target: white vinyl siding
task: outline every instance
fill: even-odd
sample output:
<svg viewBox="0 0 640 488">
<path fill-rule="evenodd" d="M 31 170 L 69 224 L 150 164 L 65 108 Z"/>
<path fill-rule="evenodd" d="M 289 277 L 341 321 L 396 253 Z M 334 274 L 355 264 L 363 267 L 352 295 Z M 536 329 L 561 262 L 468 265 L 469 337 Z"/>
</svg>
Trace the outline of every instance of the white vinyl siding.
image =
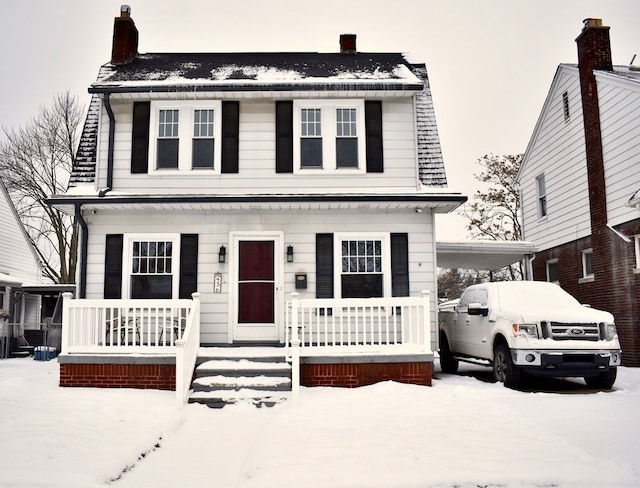
<svg viewBox="0 0 640 488">
<path fill-rule="evenodd" d="M 581 105 L 570 100 L 580 100 L 580 88 L 576 68 L 563 66 L 559 71 L 549 93 L 527 151 L 524 168 L 519 178 L 522 195 L 524 238 L 535 243 L 543 250 L 590 235 L 590 223 L 586 165 L 584 153 L 584 136 Z M 541 174 L 545 176 L 546 198 L 548 213 L 545 219 L 540 218 L 537 182 L 536 178 Z M 568 93 L 572 111 L 570 121 L 565 122 L 563 112 L 562 95 L 564 91 Z M 560 209 L 563 211 L 553 212 L 549 209 Z"/>
<path fill-rule="evenodd" d="M 313 211 L 314 218 L 310 219 L 308 213 L 297 211 L 258 211 L 241 215 L 234 212 L 166 211 L 159 212 L 154 216 L 142 211 L 123 210 L 108 214 L 104 212 L 88 216 L 91 227 L 89 238 L 87 269 L 87 298 L 103 298 L 105 234 L 173 234 L 198 233 L 198 291 L 202 293 L 201 308 L 202 343 L 223 343 L 227 341 L 228 319 L 229 274 L 236 258 L 229 236 L 231 232 L 252 232 L 266 229 L 283 232 L 285 245 L 293 245 L 295 252 L 295 263 L 286 263 L 285 253 L 278 257 L 284 267 L 284 290 L 277 292 L 277 300 L 290 300 L 292 291 L 300 292 L 300 298 L 315 298 L 315 233 L 351 233 L 365 235 L 372 233 L 387 236 L 391 233 L 408 233 L 409 257 L 410 296 L 420 296 L 421 289 L 431 291 L 433 345 L 436 339 L 435 304 L 435 286 L 436 274 L 433 233 L 433 216 L 427 211 L 421 213 L 398 211 L 381 212 L 367 211 Z M 304 290 L 295 290 L 295 273 L 305 271 L 308 276 L 308 287 Z M 213 293 L 214 274 L 219 271 L 222 275 L 222 293 Z M 226 245 L 226 264 L 217 263 L 220 245 Z"/>
<path fill-rule="evenodd" d="M 640 187 L 640 116 L 640 83 L 624 83 L 609 76 L 597 76 L 599 104 L 601 108 L 601 125 L 604 159 L 608 222 L 612 227 L 639 217 L 638 210 L 624 205 L 629 199 Z"/>
<path fill-rule="evenodd" d="M 130 174 L 130 158 L 133 102 L 119 99 L 112 95 L 111 102 L 116 121 L 113 184 L 113 189 L 125 193 L 161 194 L 165 193 L 178 194 L 201 193 L 204 185 L 208 193 L 257 193 L 272 192 L 275 187 L 281 193 L 360 191 L 376 193 L 388 191 L 415 191 L 417 182 L 415 130 L 413 100 L 411 96 L 382 99 L 383 121 L 384 173 L 359 173 L 347 168 L 333 174 L 284 174 L 275 172 L 275 102 L 271 100 L 240 99 L 239 156 L 239 172 L 232 174 L 218 174 L 214 171 L 182 171 L 166 170 L 153 172 L 149 174 Z M 101 117 L 97 189 L 106 187 L 107 164 L 108 117 L 103 113 Z M 360 157 L 364 169 L 365 157 L 363 153 Z M 216 147 L 221 146 L 216 139 Z M 190 151 L 190 139 L 187 143 Z"/>
</svg>

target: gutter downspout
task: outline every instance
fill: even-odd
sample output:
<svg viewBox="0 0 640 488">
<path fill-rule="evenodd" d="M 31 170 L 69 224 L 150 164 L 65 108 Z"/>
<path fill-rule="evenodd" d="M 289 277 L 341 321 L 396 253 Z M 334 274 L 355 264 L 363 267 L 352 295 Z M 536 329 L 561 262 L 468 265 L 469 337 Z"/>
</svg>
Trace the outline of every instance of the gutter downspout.
<svg viewBox="0 0 640 488">
<path fill-rule="evenodd" d="M 78 203 L 75 207 L 75 216 L 81 228 L 80 251 L 80 267 L 79 286 L 77 292 L 77 297 L 81 299 L 86 298 L 87 263 L 88 247 L 88 227 L 86 222 L 82 216 L 81 208 L 82 204 Z"/>
<path fill-rule="evenodd" d="M 112 190 L 113 174 L 114 147 L 115 129 L 115 118 L 110 103 L 110 93 L 106 92 L 103 98 L 103 102 L 109 118 L 108 148 L 107 165 L 107 182 L 106 187 L 99 191 L 98 195 L 101 197 L 105 196 L 108 192 Z"/>
</svg>

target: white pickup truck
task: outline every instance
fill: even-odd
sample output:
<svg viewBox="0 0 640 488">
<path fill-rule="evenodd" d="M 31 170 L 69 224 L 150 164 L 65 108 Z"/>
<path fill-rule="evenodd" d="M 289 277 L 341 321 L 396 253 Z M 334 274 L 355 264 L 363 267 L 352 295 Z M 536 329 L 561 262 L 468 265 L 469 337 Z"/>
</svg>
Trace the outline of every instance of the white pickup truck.
<svg viewBox="0 0 640 488">
<path fill-rule="evenodd" d="M 441 368 L 444 373 L 456 373 L 459 360 L 481 360 L 492 365 L 495 379 L 510 388 L 517 388 L 523 372 L 559 377 L 582 377 L 591 388 L 608 389 L 613 386 L 621 359 L 621 350 L 612 314 L 582 305 L 557 285 L 548 282 L 528 281 L 507 281 L 472 285 L 465 290 L 460 299 L 440 305 L 438 312 Z"/>
</svg>

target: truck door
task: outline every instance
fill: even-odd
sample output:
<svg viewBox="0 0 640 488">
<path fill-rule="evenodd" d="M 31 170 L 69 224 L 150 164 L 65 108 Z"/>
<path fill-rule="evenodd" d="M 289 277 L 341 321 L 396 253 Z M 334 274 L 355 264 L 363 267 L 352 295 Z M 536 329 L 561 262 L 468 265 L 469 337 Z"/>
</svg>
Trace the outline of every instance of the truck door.
<svg viewBox="0 0 640 488">
<path fill-rule="evenodd" d="M 466 291 L 461 298 L 458 308 L 458 316 L 454 327 L 457 346 L 456 351 L 460 353 L 478 357 L 484 357 L 481 352 L 484 348 L 482 342 L 488 328 L 488 317 L 479 311 L 477 306 L 488 307 L 487 291 L 484 289 L 471 289 Z M 471 314 L 469 309 L 472 304 Z"/>
</svg>

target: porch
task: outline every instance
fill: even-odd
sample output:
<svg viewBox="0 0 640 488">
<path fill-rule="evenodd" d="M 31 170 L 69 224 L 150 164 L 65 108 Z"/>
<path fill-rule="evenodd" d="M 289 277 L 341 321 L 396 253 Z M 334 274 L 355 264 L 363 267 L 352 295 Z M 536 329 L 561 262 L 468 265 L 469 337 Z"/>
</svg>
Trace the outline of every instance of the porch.
<svg viewBox="0 0 640 488">
<path fill-rule="evenodd" d="M 286 305 L 284 336 L 277 346 L 291 366 L 291 390 L 295 399 L 301 385 L 357 386 L 387 379 L 430 385 L 433 358 L 429 292 L 423 292 L 420 297 L 373 298 L 363 299 L 302 299 L 294 292 Z M 64 298 L 61 363 L 61 386 L 88 386 L 175 389 L 178 406 L 188 399 L 196 364 L 212 353 L 200 344 L 200 295 L 196 292 L 190 300 L 138 300 L 118 299 L 100 300 L 72 299 L 70 294 Z M 216 350 L 233 349 L 234 344 L 226 344 Z"/>
</svg>

